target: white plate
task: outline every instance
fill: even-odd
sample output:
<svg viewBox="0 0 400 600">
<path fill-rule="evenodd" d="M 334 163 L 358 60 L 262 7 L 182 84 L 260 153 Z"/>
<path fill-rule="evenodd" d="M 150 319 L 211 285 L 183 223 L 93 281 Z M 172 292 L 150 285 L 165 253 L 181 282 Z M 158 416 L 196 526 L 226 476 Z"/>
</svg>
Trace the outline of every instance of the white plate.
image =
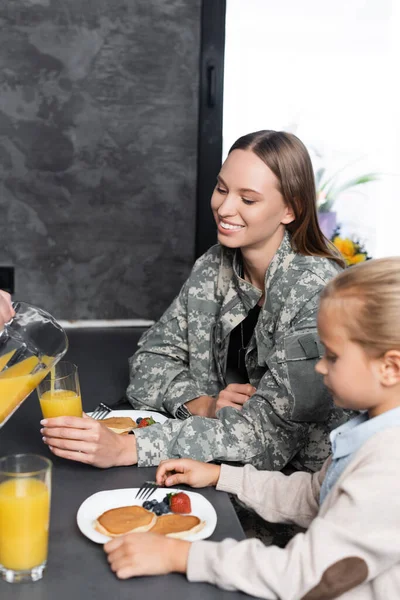
<svg viewBox="0 0 400 600">
<path fill-rule="evenodd" d="M 119 410 L 111 411 L 105 418 L 116 417 L 131 417 L 136 423 L 136 419 L 140 417 L 142 418 L 151 417 L 158 423 L 164 423 L 168 418 L 164 415 L 154 411 L 136 410 Z M 88 415 L 91 416 L 91 412 L 88 413 Z"/>
<path fill-rule="evenodd" d="M 110 509 L 130 505 L 142 505 L 142 501 L 134 499 L 139 488 L 129 488 L 127 489 L 119 489 L 97 492 L 86 499 L 79 508 L 77 514 L 77 523 L 80 530 L 85 536 L 96 543 L 103 544 L 112 539 L 96 531 L 93 526 L 93 522 L 104 512 Z M 198 493 L 190 491 L 184 491 L 191 499 L 192 514 L 198 517 L 206 523 L 203 529 L 195 534 L 189 535 L 185 539 L 189 541 L 195 541 L 208 538 L 213 532 L 216 526 L 217 520 L 217 516 L 214 508 L 208 500 Z M 165 497 L 166 493 L 176 493 L 183 490 L 172 488 L 157 488 L 151 498 L 160 501 Z"/>
</svg>

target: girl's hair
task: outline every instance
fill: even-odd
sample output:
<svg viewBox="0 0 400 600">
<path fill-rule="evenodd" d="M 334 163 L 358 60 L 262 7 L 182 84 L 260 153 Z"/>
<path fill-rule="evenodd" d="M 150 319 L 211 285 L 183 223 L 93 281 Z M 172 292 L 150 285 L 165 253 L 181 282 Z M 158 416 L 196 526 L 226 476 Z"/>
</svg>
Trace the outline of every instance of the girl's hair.
<svg viewBox="0 0 400 600">
<path fill-rule="evenodd" d="M 321 302 L 333 299 L 340 302 L 339 309 L 344 319 L 344 325 L 351 340 L 359 344 L 371 355 L 381 356 L 391 349 L 400 349 L 400 257 L 390 257 L 388 258 L 376 259 L 350 267 L 342 272 L 329 282 L 321 294 Z"/>
<path fill-rule="evenodd" d="M 333 245 L 322 233 L 318 222 L 316 208 L 316 195 L 315 180 L 311 160 L 307 150 L 303 143 L 293 134 L 269 130 L 263 130 L 242 136 L 234 143 L 229 152 L 239 149 L 252 151 L 268 166 L 277 178 L 279 183 L 279 190 L 287 206 L 291 208 L 295 216 L 294 221 L 286 226 L 291 235 L 292 247 L 302 255 L 328 257 L 344 267 L 344 262 L 340 254 Z"/>
</svg>

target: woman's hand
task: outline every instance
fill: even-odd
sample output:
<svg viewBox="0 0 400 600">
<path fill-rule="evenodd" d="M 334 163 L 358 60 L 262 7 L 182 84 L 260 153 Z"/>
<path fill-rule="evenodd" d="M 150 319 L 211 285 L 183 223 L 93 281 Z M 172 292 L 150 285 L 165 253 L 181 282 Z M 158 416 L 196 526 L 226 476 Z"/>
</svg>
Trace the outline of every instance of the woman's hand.
<svg viewBox="0 0 400 600">
<path fill-rule="evenodd" d="M 244 403 L 248 401 L 251 396 L 256 392 L 256 388 L 249 383 L 243 384 L 231 383 L 219 393 L 216 400 L 215 413 L 216 413 L 223 408 L 228 407 L 232 407 L 239 410 L 242 410 Z"/>
<path fill-rule="evenodd" d="M 136 576 L 155 575 L 167 574 L 173 572 L 186 573 L 187 563 L 190 546 L 190 542 L 165 537 L 161 535 L 149 533 L 132 533 L 127 535 L 115 538 L 104 545 L 104 549 L 108 557 L 111 569 L 119 579 L 125 579 Z"/>
<path fill-rule="evenodd" d="M 134 435 L 119 435 L 113 432 L 100 422 L 84 414 L 83 418 L 68 416 L 45 419 L 41 421 L 43 440 L 49 447 L 52 453 L 63 458 L 89 464 L 101 468 L 116 466 L 132 465 L 137 463 L 136 439 Z"/>
<path fill-rule="evenodd" d="M 243 408 L 243 404 L 256 392 L 256 388 L 249 383 L 246 384 L 232 383 L 220 392 L 216 398 L 208 396 L 201 396 L 185 403 L 185 405 L 191 413 L 193 415 L 215 418 L 218 411 L 227 406 L 240 410 Z"/>
<path fill-rule="evenodd" d="M 158 485 L 170 487 L 179 484 L 185 484 L 197 488 L 211 486 L 215 486 L 218 481 L 221 469 L 219 465 L 209 464 L 189 459 L 169 459 L 160 462 L 156 474 L 156 481 Z"/>
<path fill-rule="evenodd" d="M 212 418 L 215 418 L 215 411 L 216 399 L 210 396 L 201 396 L 185 403 L 185 405 L 193 416 L 200 416 Z"/>
<path fill-rule="evenodd" d="M 0 289 L 0 330 L 2 330 L 5 324 L 15 315 L 15 311 L 13 307 L 11 302 L 11 298 L 10 294 Z"/>
</svg>

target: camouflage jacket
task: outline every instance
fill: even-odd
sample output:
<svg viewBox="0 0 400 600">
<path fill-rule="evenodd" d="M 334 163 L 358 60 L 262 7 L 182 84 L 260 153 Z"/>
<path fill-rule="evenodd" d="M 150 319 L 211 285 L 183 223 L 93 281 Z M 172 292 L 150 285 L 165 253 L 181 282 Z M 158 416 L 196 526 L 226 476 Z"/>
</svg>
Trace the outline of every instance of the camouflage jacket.
<svg viewBox="0 0 400 600">
<path fill-rule="evenodd" d="M 314 367 L 322 351 L 317 334 L 316 323 L 319 295 L 323 287 L 340 270 L 336 263 L 328 259 L 297 254 L 291 248 L 287 232 L 266 273 L 265 282 L 265 301 L 246 352 L 245 360 L 250 382 L 258 390 L 240 410 L 228 407 L 219 411 L 215 419 L 193 416 L 183 420 L 171 419 L 136 432 L 139 466 L 157 465 L 163 458 L 188 457 L 204 461 L 228 461 L 253 464 L 257 469 L 280 470 L 289 463 L 296 468 L 317 470 L 329 453 L 329 431 L 347 419 L 342 410 L 334 407 L 331 397 Z M 134 408 L 163 410 L 174 416 L 179 406 L 202 395 L 216 396 L 226 385 L 225 374 L 230 333 L 247 315 L 260 299 L 262 292 L 240 277 L 241 254 L 217 244 L 199 258 L 177 297 L 157 323 L 142 336 L 137 352 L 130 360 L 130 383 L 126 394 Z"/>
</svg>

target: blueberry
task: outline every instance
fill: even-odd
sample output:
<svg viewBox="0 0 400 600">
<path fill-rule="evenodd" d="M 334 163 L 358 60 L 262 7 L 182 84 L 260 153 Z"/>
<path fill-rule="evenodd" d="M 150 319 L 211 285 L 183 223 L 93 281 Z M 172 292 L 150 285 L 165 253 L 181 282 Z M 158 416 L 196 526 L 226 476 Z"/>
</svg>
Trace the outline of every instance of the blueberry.
<svg viewBox="0 0 400 600">
<path fill-rule="evenodd" d="M 169 499 L 168 495 L 166 495 L 163 500 L 164 503 L 169 506 Z"/>
<path fill-rule="evenodd" d="M 136 424 L 140 424 L 140 423 L 142 420 L 142 418 L 140 417 L 136 419 Z"/>
<path fill-rule="evenodd" d="M 145 501 L 142 506 L 147 510 L 151 509 L 152 505 L 150 501 Z"/>
<path fill-rule="evenodd" d="M 151 506 L 153 507 L 157 505 L 158 505 L 158 501 L 155 499 L 148 501 Z"/>
<path fill-rule="evenodd" d="M 163 514 L 163 510 L 161 506 L 160 505 L 153 507 L 153 511 L 157 516 L 161 516 L 159 515 Z"/>
<path fill-rule="evenodd" d="M 161 504 L 160 502 L 159 509 L 161 510 L 161 514 L 166 514 L 170 512 L 169 505 L 168 505 L 163 502 Z"/>
</svg>

